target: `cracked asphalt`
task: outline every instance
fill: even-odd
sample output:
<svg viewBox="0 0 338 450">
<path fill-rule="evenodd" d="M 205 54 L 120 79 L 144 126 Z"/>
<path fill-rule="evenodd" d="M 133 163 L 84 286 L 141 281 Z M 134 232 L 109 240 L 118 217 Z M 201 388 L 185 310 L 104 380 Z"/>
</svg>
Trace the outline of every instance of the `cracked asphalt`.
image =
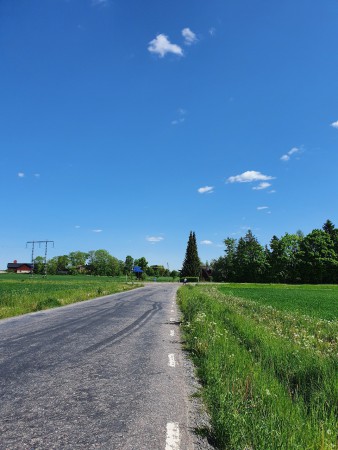
<svg viewBox="0 0 338 450">
<path fill-rule="evenodd" d="M 155 283 L 136 290 L 104 297 L 55 309 L 0 321 L 0 450 L 100 449 L 153 450 L 170 448 L 166 438 L 167 423 L 179 423 L 180 438 L 179 449 L 194 449 L 194 439 L 189 421 L 189 390 L 184 373 L 184 358 L 182 354 L 178 327 L 179 314 L 175 300 L 178 285 Z M 168 364 L 168 354 L 174 354 L 175 368 Z"/>
</svg>

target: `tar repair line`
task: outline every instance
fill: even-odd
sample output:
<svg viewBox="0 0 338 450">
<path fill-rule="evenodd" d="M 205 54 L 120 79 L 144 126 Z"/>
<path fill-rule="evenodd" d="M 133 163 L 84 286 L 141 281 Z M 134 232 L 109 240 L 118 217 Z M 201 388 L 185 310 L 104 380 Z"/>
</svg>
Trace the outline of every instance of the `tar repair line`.
<svg viewBox="0 0 338 450">
<path fill-rule="evenodd" d="M 180 437 L 179 434 L 179 424 L 177 423 L 167 423 L 167 430 L 166 445 L 165 450 L 179 450 Z"/>
</svg>

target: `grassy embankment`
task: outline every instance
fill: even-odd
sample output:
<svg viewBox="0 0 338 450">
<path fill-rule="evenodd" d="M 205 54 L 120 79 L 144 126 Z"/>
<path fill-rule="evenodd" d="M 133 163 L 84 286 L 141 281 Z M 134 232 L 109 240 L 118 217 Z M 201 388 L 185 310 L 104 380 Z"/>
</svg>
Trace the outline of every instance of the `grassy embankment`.
<svg viewBox="0 0 338 450">
<path fill-rule="evenodd" d="M 220 449 L 260 449 L 264 450 L 285 449 L 337 449 L 338 383 L 337 339 L 338 335 L 337 304 L 338 286 L 284 286 L 234 285 L 185 287 L 179 290 L 179 299 L 184 321 L 183 328 L 187 348 L 191 353 L 198 370 L 198 375 L 203 385 L 202 394 L 211 416 L 212 427 L 211 434 Z"/>
<path fill-rule="evenodd" d="M 41 310 L 65 305 L 101 296 L 120 292 L 133 289 L 141 284 L 128 284 L 122 281 L 118 282 L 109 277 L 75 276 L 49 276 L 46 278 L 36 275 L 32 277 L 29 275 L 5 274 L 0 276 L 0 319 L 10 317 Z"/>
</svg>

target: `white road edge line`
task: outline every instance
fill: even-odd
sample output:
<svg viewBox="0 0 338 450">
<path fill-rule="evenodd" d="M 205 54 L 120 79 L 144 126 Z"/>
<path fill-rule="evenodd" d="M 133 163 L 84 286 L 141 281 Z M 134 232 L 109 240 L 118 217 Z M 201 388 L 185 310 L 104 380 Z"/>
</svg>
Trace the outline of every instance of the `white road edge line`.
<svg viewBox="0 0 338 450">
<path fill-rule="evenodd" d="M 175 355 L 173 354 L 169 354 L 168 357 L 169 361 L 168 364 L 170 367 L 174 367 L 176 366 Z"/>
<path fill-rule="evenodd" d="M 179 424 L 175 422 L 171 423 L 167 423 L 167 427 L 166 444 L 165 450 L 179 450 L 180 448 L 180 439 L 179 428 Z"/>
<path fill-rule="evenodd" d="M 172 338 L 175 334 L 175 331 L 174 330 L 170 330 L 170 335 Z"/>
</svg>

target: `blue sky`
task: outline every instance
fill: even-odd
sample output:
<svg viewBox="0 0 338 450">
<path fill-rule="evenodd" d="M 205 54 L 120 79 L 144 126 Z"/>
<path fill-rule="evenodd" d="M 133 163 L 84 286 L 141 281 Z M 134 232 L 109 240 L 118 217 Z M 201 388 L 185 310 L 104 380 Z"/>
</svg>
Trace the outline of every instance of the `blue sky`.
<svg viewBox="0 0 338 450">
<path fill-rule="evenodd" d="M 47 239 L 56 241 L 49 257 L 79 250 L 106 249 L 121 260 L 129 254 L 136 258 L 145 256 L 151 264 L 169 264 L 170 269 L 181 268 L 190 229 L 196 232 L 201 260 L 210 260 L 223 254 L 223 241 L 227 236 L 240 237 L 250 228 L 262 244 L 268 244 L 272 236 L 320 228 L 328 218 L 338 225 L 337 189 L 338 146 L 338 2 L 331 0 L 312 2 L 301 0 L 270 1 L 230 0 L 139 1 L 133 0 L 0 0 L 0 128 L 2 217 L 0 235 L 0 269 L 13 260 L 30 261 L 30 249 L 25 248 L 26 241 Z"/>
</svg>

